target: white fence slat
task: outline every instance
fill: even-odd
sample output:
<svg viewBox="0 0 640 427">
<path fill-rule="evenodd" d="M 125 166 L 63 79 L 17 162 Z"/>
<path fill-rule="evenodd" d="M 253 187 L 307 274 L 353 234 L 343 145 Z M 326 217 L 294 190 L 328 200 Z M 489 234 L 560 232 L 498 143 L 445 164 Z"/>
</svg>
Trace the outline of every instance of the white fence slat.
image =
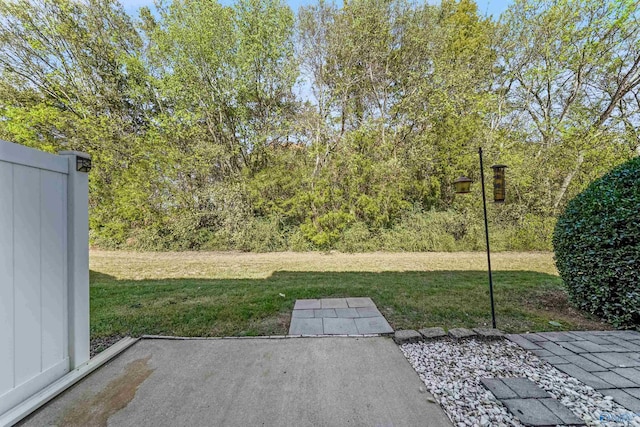
<svg viewBox="0 0 640 427">
<path fill-rule="evenodd" d="M 41 248 L 41 288 L 42 296 L 41 300 L 42 320 L 42 369 L 44 370 L 54 365 L 64 358 L 64 348 L 69 346 L 64 339 L 65 320 L 67 311 L 65 303 L 66 284 L 64 274 L 64 268 L 66 245 L 66 210 L 62 203 L 62 193 L 66 191 L 66 183 L 62 174 L 41 170 L 41 177 L 40 208 Z"/>
<path fill-rule="evenodd" d="M 14 340 L 15 362 L 15 385 L 17 386 L 31 379 L 41 372 L 41 304 L 40 281 L 41 277 L 40 262 L 40 170 L 14 164 L 14 183 L 19 185 L 14 187 L 14 260 L 15 336 Z"/>
<path fill-rule="evenodd" d="M 0 160 L 20 165 L 67 174 L 69 171 L 68 162 L 65 158 L 17 144 L 7 142 L 0 140 Z"/>
<path fill-rule="evenodd" d="M 13 167 L 10 163 L 0 162 L 0 338 L 3 342 L 0 346 L 0 396 L 14 387 L 14 354 L 13 350 L 14 330 L 14 314 L 13 310 L 14 296 L 13 262 Z"/>
</svg>

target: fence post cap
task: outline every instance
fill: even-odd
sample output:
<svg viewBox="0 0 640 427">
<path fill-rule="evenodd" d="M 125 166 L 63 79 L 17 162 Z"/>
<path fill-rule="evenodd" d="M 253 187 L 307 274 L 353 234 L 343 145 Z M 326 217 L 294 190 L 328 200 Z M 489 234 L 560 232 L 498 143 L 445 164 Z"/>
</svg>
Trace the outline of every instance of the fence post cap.
<svg viewBox="0 0 640 427">
<path fill-rule="evenodd" d="M 87 153 L 78 151 L 70 151 L 67 150 L 63 151 L 59 151 L 58 154 L 61 155 L 74 155 L 78 157 L 84 158 L 91 159 L 91 155 Z"/>
</svg>

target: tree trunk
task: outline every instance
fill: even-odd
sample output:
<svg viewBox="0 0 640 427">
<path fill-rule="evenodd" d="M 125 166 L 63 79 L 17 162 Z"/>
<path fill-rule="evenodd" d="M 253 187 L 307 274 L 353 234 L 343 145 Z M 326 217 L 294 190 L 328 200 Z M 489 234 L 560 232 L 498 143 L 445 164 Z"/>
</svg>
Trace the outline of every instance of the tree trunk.
<svg viewBox="0 0 640 427">
<path fill-rule="evenodd" d="M 553 206 L 554 211 L 558 211 L 557 210 L 565 195 L 567 190 L 573 179 L 575 175 L 578 171 L 584 161 L 584 155 L 581 150 L 578 155 L 574 169 L 569 172 L 566 176 L 556 196 Z"/>
</svg>

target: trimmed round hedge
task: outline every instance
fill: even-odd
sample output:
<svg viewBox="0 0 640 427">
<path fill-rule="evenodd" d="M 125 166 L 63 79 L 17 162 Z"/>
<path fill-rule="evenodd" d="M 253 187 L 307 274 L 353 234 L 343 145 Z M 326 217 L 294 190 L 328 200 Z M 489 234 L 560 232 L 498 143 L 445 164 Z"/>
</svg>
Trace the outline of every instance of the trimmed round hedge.
<svg viewBox="0 0 640 427">
<path fill-rule="evenodd" d="M 617 327 L 640 328 L 640 157 L 628 161 L 592 183 L 588 188 L 569 202 L 564 213 L 558 218 L 553 237 L 556 265 L 569 293 L 572 302 L 580 308 L 603 318 Z"/>
</svg>

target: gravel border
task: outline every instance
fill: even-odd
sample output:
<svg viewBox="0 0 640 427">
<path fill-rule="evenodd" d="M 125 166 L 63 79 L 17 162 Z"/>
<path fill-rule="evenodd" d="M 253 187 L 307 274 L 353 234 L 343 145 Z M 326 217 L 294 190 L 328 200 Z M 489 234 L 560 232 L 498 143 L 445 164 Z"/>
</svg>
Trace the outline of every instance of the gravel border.
<svg viewBox="0 0 640 427">
<path fill-rule="evenodd" d="M 98 354 L 105 350 L 125 337 L 125 335 L 112 335 L 112 336 L 90 339 L 90 358 L 92 358 Z"/>
<path fill-rule="evenodd" d="M 640 414 L 634 414 L 588 386 L 556 369 L 533 354 L 506 340 L 490 341 L 476 339 L 456 340 L 444 338 L 440 340 L 403 344 L 400 348 L 438 403 L 456 426 L 523 426 L 521 422 L 512 415 L 493 395 L 480 384 L 480 378 L 497 378 L 526 377 L 548 392 L 591 426 L 640 426 Z"/>
</svg>

